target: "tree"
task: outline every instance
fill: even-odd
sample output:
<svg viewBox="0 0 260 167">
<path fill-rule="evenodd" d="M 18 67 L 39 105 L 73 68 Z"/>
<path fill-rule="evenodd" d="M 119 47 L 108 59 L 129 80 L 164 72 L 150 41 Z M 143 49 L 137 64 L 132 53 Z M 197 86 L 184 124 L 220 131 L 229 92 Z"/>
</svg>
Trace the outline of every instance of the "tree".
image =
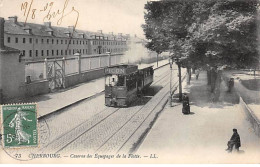
<svg viewBox="0 0 260 167">
<path fill-rule="evenodd" d="M 161 33 L 162 30 L 160 26 L 157 26 L 161 24 L 162 24 L 163 10 L 162 11 L 164 4 L 160 3 L 157 4 L 159 5 L 158 7 L 156 3 L 148 2 L 148 4 L 144 7 L 149 11 L 145 16 L 145 18 L 148 24 L 146 24 L 142 25 L 143 28 L 145 32 L 146 38 L 150 40 L 146 45 L 147 48 L 157 53 L 157 67 L 158 65 L 158 55 L 162 53 L 163 51 L 167 51 L 168 49 L 168 41 L 165 40 L 165 37 L 163 33 Z"/>
<path fill-rule="evenodd" d="M 256 22 L 258 1 L 254 0 L 245 1 L 237 0 L 224 0 L 222 1 L 216 1 L 211 7 L 210 12 L 207 18 L 199 24 L 194 24 L 194 26 L 190 28 L 190 33 L 192 36 L 193 43 L 203 43 L 205 58 L 208 62 L 209 58 L 214 60 L 211 65 L 230 65 L 236 67 L 240 67 L 253 66 L 255 65 L 252 60 L 258 59 L 257 44 L 257 39 Z M 200 11 L 196 14 L 199 15 Z"/>
<path fill-rule="evenodd" d="M 192 22 L 191 23 L 192 15 L 192 3 L 187 1 L 166 1 L 162 2 L 148 2 L 145 7 L 148 13 L 145 13 L 145 18 L 146 24 L 142 25 L 147 39 L 150 40 L 147 45 L 148 48 L 154 51 L 158 52 L 167 51 L 171 51 L 175 57 L 181 57 L 181 55 L 186 55 L 189 49 L 188 49 L 190 45 L 187 45 L 188 40 L 186 40 L 188 33 L 188 28 Z M 182 17 L 185 15 L 187 17 Z"/>
<path fill-rule="evenodd" d="M 147 45 L 148 48 L 154 51 L 172 51 L 175 56 L 182 57 L 186 57 L 187 61 L 183 65 L 188 68 L 193 67 L 203 67 L 211 70 L 213 76 L 217 66 L 228 65 L 233 67 L 242 68 L 252 66 L 257 67 L 259 64 L 259 58 L 257 48 L 257 10 L 259 6 L 258 0 L 219 0 L 195 0 L 191 1 L 185 0 L 164 0 L 162 1 L 148 2 L 145 6 L 146 11 L 145 16 L 145 23 L 143 27 L 146 37 L 149 41 Z M 214 81 L 210 82 L 213 86 L 213 93 L 216 85 Z"/>
<path fill-rule="evenodd" d="M 214 98 L 217 102 L 218 99 L 220 82 L 221 82 L 220 78 L 221 72 L 217 70 L 217 66 L 227 65 L 238 68 L 250 67 L 254 67 L 256 68 L 259 64 L 259 58 L 257 48 L 257 7 L 259 6 L 258 1 L 252 0 L 248 1 L 232 0 L 226 0 L 222 1 L 217 1 L 211 4 L 210 12 L 207 18 L 199 24 L 195 24 L 195 26 L 190 29 L 190 33 L 192 36 L 193 43 L 197 44 L 199 43 L 203 45 L 195 45 L 196 49 L 202 51 L 200 54 L 204 55 L 199 59 L 203 59 L 204 66 L 207 65 L 208 69 L 209 76 L 208 80 L 211 85 L 211 92 L 215 94 Z M 197 53 L 196 52 L 190 56 L 193 57 L 193 62 L 196 62 Z"/>
<path fill-rule="evenodd" d="M 191 9 L 192 4 L 187 2 L 177 1 L 163 1 L 165 2 L 157 1 L 149 2 L 144 6 L 147 11 L 145 14 L 145 20 L 146 24 L 142 25 L 146 37 L 149 41 L 147 45 L 148 49 L 158 52 L 162 52 L 171 49 L 177 52 L 176 48 L 174 49 L 172 47 L 178 47 L 182 45 L 188 33 L 188 29 L 189 24 L 187 24 L 188 18 L 192 18 L 192 7 Z M 189 15 L 189 17 L 183 17 L 183 15 Z"/>
</svg>

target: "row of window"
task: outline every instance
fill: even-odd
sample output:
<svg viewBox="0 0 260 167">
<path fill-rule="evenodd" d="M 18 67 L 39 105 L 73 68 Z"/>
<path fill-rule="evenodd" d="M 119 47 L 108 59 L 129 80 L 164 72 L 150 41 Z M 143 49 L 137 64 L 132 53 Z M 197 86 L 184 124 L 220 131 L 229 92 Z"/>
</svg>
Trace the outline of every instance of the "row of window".
<svg viewBox="0 0 260 167">
<path fill-rule="evenodd" d="M 88 54 L 88 50 L 86 49 L 69 49 L 67 50 L 35 50 L 35 57 L 42 56 L 42 57 L 45 56 L 58 56 L 69 55 L 73 55 L 77 52 L 81 53 L 82 54 Z M 121 48 L 116 48 L 114 49 L 94 49 L 94 53 L 101 54 L 101 53 L 112 52 L 119 52 L 127 50 L 123 48 L 119 49 Z M 29 57 L 31 57 L 33 56 L 33 52 L 34 51 L 30 50 L 28 52 Z M 22 51 L 22 52 L 25 57 L 27 55 L 25 50 Z"/>
<path fill-rule="evenodd" d="M 99 49 L 93 49 L 94 53 L 100 54 L 108 52 L 122 52 L 128 50 L 124 48 L 120 48 L 108 49 L 110 48 L 106 49 L 101 49 L 97 48 Z"/>
<path fill-rule="evenodd" d="M 126 43 L 124 42 L 108 41 L 93 41 L 93 45 L 126 45 Z"/>
<path fill-rule="evenodd" d="M 69 44 L 73 43 L 71 44 L 75 44 L 79 45 L 77 44 L 83 45 L 88 43 L 87 41 L 75 40 L 62 40 L 56 39 L 58 40 L 50 39 L 41 39 L 41 40 L 36 38 L 35 41 L 36 44 L 40 43 L 43 44 L 68 44 L 69 42 Z M 26 42 L 26 38 L 22 38 L 22 43 L 29 43 L 33 43 L 33 39 L 31 38 L 27 39 L 29 41 L 27 42 Z M 11 37 L 7 37 L 7 43 L 11 43 Z M 19 38 L 17 37 L 15 37 L 15 43 L 19 43 Z"/>
<path fill-rule="evenodd" d="M 87 45 L 88 43 L 87 41 L 79 40 L 75 40 L 71 39 L 71 40 L 51 39 L 40 39 L 36 38 L 35 41 L 36 44 L 40 43 L 43 44 L 72 44 L 83 45 Z M 124 42 L 108 41 L 93 41 L 93 45 L 126 45 L 126 43 Z M 25 38 L 22 38 L 22 43 L 33 43 L 33 38 L 28 38 L 30 39 Z M 11 37 L 7 37 L 7 43 L 11 43 Z M 19 38 L 17 37 L 15 37 L 15 43 L 19 43 Z"/>
<path fill-rule="evenodd" d="M 83 54 L 87 54 L 87 49 L 70 49 L 68 50 L 45 50 L 47 51 L 43 50 L 35 50 L 35 57 L 42 56 L 56 56 L 71 55 L 77 53 L 75 52 L 79 52 Z M 31 56 L 32 58 L 33 51 L 31 50 L 27 51 L 30 53 L 28 53 L 30 58 Z M 26 56 L 26 51 L 24 50 L 22 51 L 24 56 Z"/>
</svg>

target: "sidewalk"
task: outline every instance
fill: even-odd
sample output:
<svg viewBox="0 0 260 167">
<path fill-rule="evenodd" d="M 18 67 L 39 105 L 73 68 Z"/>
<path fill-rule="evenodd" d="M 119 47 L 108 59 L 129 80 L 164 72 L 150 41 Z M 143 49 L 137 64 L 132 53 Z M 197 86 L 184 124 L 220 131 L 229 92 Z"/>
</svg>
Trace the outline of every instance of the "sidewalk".
<svg viewBox="0 0 260 167">
<path fill-rule="evenodd" d="M 242 84 L 242 81 L 250 81 L 254 80 L 258 81 L 260 80 L 260 76 L 258 75 L 255 76 L 251 74 L 254 72 L 241 71 L 235 70 L 231 70 L 229 71 L 225 71 L 224 75 L 226 75 L 229 79 L 229 77 L 233 77 L 235 79 L 235 83 L 234 87 L 239 94 L 243 99 L 247 105 L 254 113 L 259 120 L 260 120 L 260 112 L 259 108 L 260 102 L 260 91 L 255 90 L 251 90 L 246 87 Z M 259 85 L 258 86 L 259 88 Z"/>
<path fill-rule="evenodd" d="M 149 163 L 232 163 L 260 163 L 260 140 L 253 131 L 250 124 L 246 119 L 244 112 L 240 108 L 238 104 L 238 96 L 235 94 L 226 93 L 226 89 L 223 81 L 221 85 L 220 103 L 212 103 L 211 98 L 207 84 L 206 72 L 200 72 L 199 80 L 195 80 L 194 76 L 192 76 L 191 84 L 187 85 L 183 81 L 183 91 L 189 94 L 191 105 L 191 115 L 183 115 L 181 111 L 182 105 L 180 104 L 174 107 L 170 107 L 167 105 L 160 115 L 149 133 L 146 137 L 136 153 L 142 155 L 156 154 L 159 159 L 150 159 Z M 233 128 L 237 128 L 240 135 L 242 147 L 240 149 L 240 154 L 236 153 L 228 154 L 225 150 L 227 147 L 227 142 L 231 137 Z"/>
<path fill-rule="evenodd" d="M 40 117 L 56 111 L 58 110 L 66 107 L 81 100 L 86 99 L 97 94 L 97 93 L 101 93 L 104 89 L 104 77 L 97 79 L 89 82 L 77 85 L 76 86 L 61 90 L 57 92 L 53 93 L 46 94 L 29 98 L 25 99 L 23 99 L 22 103 L 31 102 L 36 102 L 38 105 L 38 117 Z M 168 64 L 168 60 L 163 60 L 158 63 L 159 67 Z M 154 65 L 154 69 L 157 68 L 157 63 L 155 62 L 150 65 Z"/>
</svg>

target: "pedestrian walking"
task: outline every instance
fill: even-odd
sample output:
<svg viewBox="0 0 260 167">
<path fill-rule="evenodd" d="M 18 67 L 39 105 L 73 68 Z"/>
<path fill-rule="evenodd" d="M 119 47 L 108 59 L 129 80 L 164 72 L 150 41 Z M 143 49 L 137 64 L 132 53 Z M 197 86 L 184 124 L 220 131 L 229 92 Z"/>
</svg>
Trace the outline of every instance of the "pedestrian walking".
<svg viewBox="0 0 260 167">
<path fill-rule="evenodd" d="M 230 78 L 228 82 L 228 92 L 232 92 L 231 91 L 234 86 L 234 78 Z"/>
<path fill-rule="evenodd" d="M 198 68 L 196 71 L 196 79 L 197 81 L 200 73 L 200 70 Z"/>
</svg>

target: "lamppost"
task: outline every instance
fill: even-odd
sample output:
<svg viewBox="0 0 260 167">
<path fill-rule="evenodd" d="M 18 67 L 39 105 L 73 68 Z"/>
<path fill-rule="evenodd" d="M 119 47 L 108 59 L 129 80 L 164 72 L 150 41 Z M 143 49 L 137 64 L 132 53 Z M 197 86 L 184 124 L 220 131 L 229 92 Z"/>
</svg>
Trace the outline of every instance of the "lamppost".
<svg viewBox="0 0 260 167">
<path fill-rule="evenodd" d="M 109 68 L 111 65 L 111 52 L 107 52 L 105 53 L 109 55 Z"/>
<path fill-rule="evenodd" d="M 168 58 L 169 62 L 170 68 L 170 94 L 169 101 L 171 108 L 172 106 L 172 69 L 173 61 L 173 57 L 169 56 L 169 60 Z"/>
</svg>

